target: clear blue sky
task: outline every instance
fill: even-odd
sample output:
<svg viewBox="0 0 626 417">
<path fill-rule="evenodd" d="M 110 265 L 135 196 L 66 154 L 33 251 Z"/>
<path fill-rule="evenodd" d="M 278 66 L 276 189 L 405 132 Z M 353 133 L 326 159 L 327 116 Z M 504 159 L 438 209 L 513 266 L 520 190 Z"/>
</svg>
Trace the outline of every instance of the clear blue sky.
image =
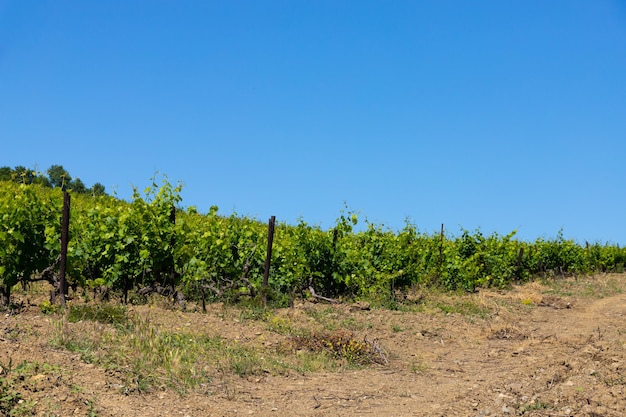
<svg viewBox="0 0 626 417">
<path fill-rule="evenodd" d="M 22 165 L 43 170 L 58 163 L 89 186 L 98 181 L 125 199 L 134 185 L 144 189 L 157 171 L 185 184 L 183 205 L 195 205 L 202 213 L 217 204 L 222 214 L 240 213 L 265 221 L 272 215 L 291 224 L 299 218 L 326 228 L 332 226 L 345 204 L 370 221 L 398 230 L 408 217 L 422 232 L 435 233 L 443 222 L 453 236 L 463 228 L 505 234 L 516 228 L 521 239 L 553 238 L 562 227 L 567 238 L 626 244 L 626 2 L 603 0 L 411 1 L 324 0 L 186 1 L 142 0 L 0 0 L 0 167 Z"/>
</svg>

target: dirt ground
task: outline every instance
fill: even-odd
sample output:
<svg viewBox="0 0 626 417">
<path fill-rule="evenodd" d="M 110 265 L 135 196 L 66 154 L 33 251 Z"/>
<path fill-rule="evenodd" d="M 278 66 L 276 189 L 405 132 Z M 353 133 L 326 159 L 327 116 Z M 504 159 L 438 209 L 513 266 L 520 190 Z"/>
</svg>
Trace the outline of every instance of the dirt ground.
<svg viewBox="0 0 626 417">
<path fill-rule="evenodd" d="M 0 322 L 0 364 L 6 369 L 8 363 L 17 364 L 25 360 L 55 367 L 56 373 L 38 369 L 26 378 L 21 389 L 22 401 L 29 401 L 37 415 L 54 416 L 470 416 L 626 416 L 625 384 L 626 352 L 626 274 L 566 279 L 557 286 L 533 283 L 505 291 L 486 290 L 470 295 L 445 296 L 432 300 L 430 294 L 415 294 L 399 312 L 358 306 L 303 302 L 274 313 L 295 325 L 316 326 L 315 317 L 326 316 L 350 320 L 360 337 L 375 338 L 388 354 L 388 364 L 330 372 L 271 374 L 242 378 L 235 375 L 215 381 L 211 391 L 197 390 L 182 396 L 170 389 L 154 389 L 147 393 L 123 393 L 111 372 L 99 366 L 82 362 L 78 354 L 50 346 L 55 321 L 32 300 L 16 314 L 2 314 Z M 236 314 L 224 314 L 224 305 L 210 305 L 208 313 L 138 306 L 133 308 L 150 316 L 159 326 L 174 328 L 185 326 L 271 350 L 284 336 L 274 332 L 262 320 L 240 320 Z"/>
</svg>

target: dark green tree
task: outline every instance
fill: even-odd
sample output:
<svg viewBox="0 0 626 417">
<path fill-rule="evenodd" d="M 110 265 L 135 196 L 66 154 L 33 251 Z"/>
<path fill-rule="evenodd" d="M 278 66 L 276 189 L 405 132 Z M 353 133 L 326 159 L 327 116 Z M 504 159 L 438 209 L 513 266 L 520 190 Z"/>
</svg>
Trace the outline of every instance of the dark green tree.
<svg viewBox="0 0 626 417">
<path fill-rule="evenodd" d="M 51 187 L 62 187 L 65 185 L 69 186 L 72 180 L 72 178 L 67 170 L 64 169 L 62 165 L 52 165 L 47 171 L 48 176 L 50 183 Z"/>
<path fill-rule="evenodd" d="M 24 184 L 32 184 L 36 176 L 34 171 L 23 166 L 16 166 L 13 173 L 14 177 L 14 181 Z"/>
<path fill-rule="evenodd" d="M 98 182 L 91 187 L 88 191 L 90 193 L 94 196 L 101 196 L 106 195 L 105 186 Z"/>
<path fill-rule="evenodd" d="M 13 169 L 7 166 L 2 166 L 4 167 L 0 167 L 0 180 L 3 181 L 11 181 L 13 178 Z"/>
<path fill-rule="evenodd" d="M 51 184 L 49 180 L 46 176 L 39 172 L 36 172 L 36 173 L 31 183 L 33 184 L 37 184 L 42 186 L 50 188 Z"/>
<path fill-rule="evenodd" d="M 77 178 L 73 180 L 68 184 L 68 188 L 75 193 L 78 193 L 83 194 L 87 192 L 87 189 L 85 185 L 80 178 Z"/>
</svg>

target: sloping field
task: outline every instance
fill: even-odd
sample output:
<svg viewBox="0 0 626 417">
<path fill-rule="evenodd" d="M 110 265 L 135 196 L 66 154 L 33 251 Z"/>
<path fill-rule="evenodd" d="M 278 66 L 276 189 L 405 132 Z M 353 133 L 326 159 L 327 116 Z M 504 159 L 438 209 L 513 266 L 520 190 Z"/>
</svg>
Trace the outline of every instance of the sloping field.
<svg viewBox="0 0 626 417">
<path fill-rule="evenodd" d="M 445 295 L 426 292 L 411 294 L 396 311 L 370 308 L 364 303 L 351 305 L 299 302 L 292 308 L 276 310 L 210 305 L 206 314 L 188 305 L 185 311 L 170 309 L 157 300 L 151 305 L 125 307 L 113 306 L 109 315 L 122 311 L 121 320 L 73 319 L 68 312 L 51 312 L 36 294 L 15 294 L 25 305 L 23 309 L 0 316 L 1 414 L 56 416 L 374 416 L 625 416 L 626 354 L 626 275 L 606 275 L 529 284 L 506 291 L 484 291 L 466 295 Z M 85 305 L 76 298 L 70 305 Z"/>
</svg>

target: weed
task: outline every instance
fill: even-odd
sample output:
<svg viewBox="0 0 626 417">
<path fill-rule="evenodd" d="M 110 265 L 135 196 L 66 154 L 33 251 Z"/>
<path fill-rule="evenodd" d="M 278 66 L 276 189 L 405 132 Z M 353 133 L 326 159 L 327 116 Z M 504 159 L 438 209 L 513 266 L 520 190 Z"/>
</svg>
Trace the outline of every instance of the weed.
<svg viewBox="0 0 626 417">
<path fill-rule="evenodd" d="M 251 304 L 240 312 L 240 320 L 248 320 L 267 321 L 272 314 L 272 310 L 260 305 Z"/>
<path fill-rule="evenodd" d="M 56 313 L 60 311 L 62 307 L 59 305 L 50 303 L 50 301 L 46 300 L 39 304 L 39 307 L 41 311 L 44 315 L 51 315 Z"/>
<path fill-rule="evenodd" d="M 73 323 L 86 320 L 93 321 L 105 324 L 110 324 L 119 327 L 123 327 L 128 324 L 128 320 L 125 306 L 106 303 L 103 304 L 81 305 L 71 306 L 69 310 L 68 321 Z"/>
<path fill-rule="evenodd" d="M 97 347 L 99 339 L 103 333 L 103 328 L 94 328 L 89 337 L 85 337 L 73 331 L 70 327 L 68 322 L 67 313 L 65 315 L 56 320 L 52 321 L 55 332 L 53 338 L 49 341 L 52 346 L 63 348 L 72 352 L 76 352 L 81 354 L 81 359 L 86 363 L 92 363 L 97 362 L 97 358 L 94 356 L 93 352 Z"/>
<path fill-rule="evenodd" d="M 416 360 L 411 363 L 410 367 L 410 371 L 417 374 L 421 374 L 425 373 L 428 369 L 428 365 L 424 362 L 421 360 Z"/>
<path fill-rule="evenodd" d="M 314 352 L 306 350 L 299 350 L 297 353 L 297 364 L 293 367 L 298 373 L 302 373 L 322 371 L 331 371 L 336 370 L 339 366 L 335 358 L 324 352 Z"/>
<path fill-rule="evenodd" d="M 219 384 L 223 391 L 226 398 L 230 401 L 234 400 L 237 395 L 237 390 L 235 384 L 231 380 L 227 372 L 223 369 L 218 369 L 219 380 Z"/>
<path fill-rule="evenodd" d="M 151 391 L 156 387 L 169 387 L 183 395 L 190 390 L 202 386 L 207 388 L 218 375 L 230 375 L 241 377 L 268 374 L 284 374 L 292 370 L 300 372 L 334 369 L 342 362 L 354 366 L 361 366 L 374 363 L 387 364 L 387 355 L 376 340 L 357 339 L 348 331 L 334 331 L 316 334 L 305 334 L 291 325 L 289 319 L 273 314 L 271 310 L 252 306 L 241 311 L 239 318 L 264 320 L 270 330 L 288 336 L 291 345 L 288 351 L 275 350 L 269 351 L 217 336 L 191 332 L 166 330 L 152 322 L 149 315 L 128 314 L 125 308 L 111 305 L 97 306 L 83 306 L 67 309 L 64 315 L 53 321 L 55 335 L 51 342 L 55 346 L 80 353 L 82 361 L 99 364 L 119 375 L 121 390 L 126 393 Z M 336 326 L 341 316 L 333 308 L 319 311 L 320 317 Z M 357 327 L 357 322 L 348 318 L 342 321 L 342 325 Z"/>
<path fill-rule="evenodd" d="M 353 317 L 349 317 L 339 322 L 338 325 L 339 328 L 354 331 L 360 331 L 369 328 L 371 329 L 373 327 L 371 323 L 363 323 L 358 321 Z"/>
<path fill-rule="evenodd" d="M 550 408 L 550 405 L 546 403 L 542 402 L 536 399 L 533 403 L 525 405 L 519 408 L 518 411 L 519 415 L 523 415 L 530 411 L 532 411 L 546 409 Z"/>
<path fill-rule="evenodd" d="M 184 395 L 188 390 L 211 382 L 215 371 L 225 372 L 243 377 L 268 372 L 284 372 L 288 366 L 270 356 L 261 356 L 255 349 L 225 340 L 219 336 L 212 336 L 181 332 L 166 331 L 153 324 L 147 316 L 130 316 L 125 327 L 112 329 L 98 323 L 91 332 L 82 332 L 70 330 L 67 320 L 61 319 L 55 323 L 56 333 L 53 344 L 72 351 L 80 352 L 83 360 L 87 362 L 95 362 L 105 367 L 119 372 L 122 379 L 122 391 L 127 392 L 146 392 L 157 386 L 167 386 Z M 89 327 L 82 326 L 83 330 Z"/>
<path fill-rule="evenodd" d="M 86 401 L 88 407 L 87 412 L 88 413 L 87 416 L 90 417 L 97 417 L 98 414 L 97 413 L 96 402 L 92 400 L 87 400 L 89 401 Z"/>
<path fill-rule="evenodd" d="M 8 340 L 13 341 L 13 342 L 17 341 L 22 333 L 25 333 L 25 330 L 16 325 L 16 327 L 12 328 L 8 328 L 3 331 L 5 332 L 4 336 L 8 338 Z"/>
<path fill-rule="evenodd" d="M 0 372 L 3 376 L 0 380 L 0 413 L 7 416 L 17 405 L 22 398 L 20 393 L 15 389 L 15 382 L 11 374 L 13 367 L 12 359 L 10 357 L 8 364 L 0 364 Z"/>
<path fill-rule="evenodd" d="M 22 416 L 30 416 L 35 414 L 36 401 L 25 398 L 22 393 L 34 389 L 31 385 L 35 375 L 50 373 L 56 371 L 57 368 L 46 363 L 42 364 L 24 361 L 14 366 L 11 358 L 9 358 L 9 362 L 5 364 L 0 363 L 0 390 L 0 415 L 4 415 L 13 417 Z"/>
<path fill-rule="evenodd" d="M 319 322 L 323 322 L 327 321 L 329 317 L 332 317 L 336 313 L 334 308 L 330 307 L 327 307 L 323 309 L 311 308 L 306 308 L 305 310 L 306 314 L 313 318 Z"/>
<path fill-rule="evenodd" d="M 296 350 L 304 349 L 315 352 L 324 352 L 338 359 L 346 360 L 349 364 L 359 366 L 377 363 L 378 364 L 388 364 L 387 354 L 378 343 L 376 340 L 370 341 L 366 339 L 360 340 L 355 338 L 351 332 L 343 331 L 335 331 L 333 332 L 311 333 L 312 334 L 301 336 L 295 336 L 290 339 L 291 346 Z"/>
<path fill-rule="evenodd" d="M 230 370 L 240 377 L 244 377 L 261 373 L 262 369 L 259 365 L 259 358 L 252 350 L 237 348 L 231 348 L 227 349 L 228 357 L 227 363 L 230 368 Z"/>
<path fill-rule="evenodd" d="M 619 376 L 613 376 L 602 378 L 603 383 L 607 386 L 612 387 L 610 386 L 622 385 L 626 384 L 626 377 L 622 375 L 617 375 Z"/>
<path fill-rule="evenodd" d="M 489 317 L 490 311 L 487 307 L 482 306 L 471 300 L 459 300 L 450 304 L 442 302 L 437 303 L 437 307 L 443 312 L 447 314 L 459 314 L 465 316 L 475 316 L 480 318 L 484 318 Z"/>
<path fill-rule="evenodd" d="M 292 327 L 290 322 L 286 319 L 275 315 L 272 315 L 268 322 L 268 329 L 279 334 L 293 334 L 297 330 Z"/>
<path fill-rule="evenodd" d="M 305 309 L 306 314 L 312 318 L 318 323 L 323 326 L 324 329 L 329 332 L 333 332 L 342 329 L 346 329 L 354 331 L 362 330 L 364 328 L 368 325 L 358 323 L 353 317 L 349 317 L 345 318 L 345 315 L 339 310 L 333 307 L 326 307 L 323 309 L 309 308 Z"/>
<path fill-rule="evenodd" d="M 550 280 L 546 280 L 541 283 L 550 288 L 543 293 L 556 295 L 562 297 L 580 296 L 595 299 L 603 298 L 624 293 L 626 290 L 626 282 L 621 278 L 613 276 L 607 276 L 598 275 L 591 277 L 585 277 L 585 279 Z"/>
</svg>

